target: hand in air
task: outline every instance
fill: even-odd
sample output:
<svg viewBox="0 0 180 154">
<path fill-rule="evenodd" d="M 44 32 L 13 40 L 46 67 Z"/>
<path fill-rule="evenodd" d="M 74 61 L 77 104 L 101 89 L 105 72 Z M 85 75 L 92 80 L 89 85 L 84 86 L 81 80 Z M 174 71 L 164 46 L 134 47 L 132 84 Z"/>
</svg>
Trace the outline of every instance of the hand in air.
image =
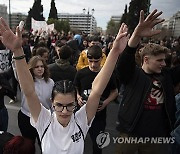
<svg viewBox="0 0 180 154">
<path fill-rule="evenodd" d="M 112 50 L 113 48 L 117 53 L 118 51 L 118 54 L 122 53 L 125 48 L 127 44 L 128 38 L 129 40 L 129 35 L 127 34 L 128 30 L 127 25 L 123 23 L 122 24 L 117 35 L 115 40 L 114 41 L 113 46 Z"/>
<path fill-rule="evenodd" d="M 146 18 L 145 20 L 144 17 L 144 11 L 142 10 L 141 9 L 139 22 L 134 31 L 135 35 L 141 37 L 150 37 L 158 34 L 162 31 L 160 30 L 155 30 L 153 29 L 155 25 L 156 25 L 164 21 L 165 20 L 158 17 L 162 14 L 162 12 L 158 12 L 156 9 L 150 13 Z"/>
<path fill-rule="evenodd" d="M 13 52 L 21 48 L 22 46 L 22 38 L 21 33 L 18 26 L 16 29 L 16 35 L 14 34 L 6 23 L 4 19 L 1 16 L 0 21 L 0 39 L 5 46 Z"/>
</svg>

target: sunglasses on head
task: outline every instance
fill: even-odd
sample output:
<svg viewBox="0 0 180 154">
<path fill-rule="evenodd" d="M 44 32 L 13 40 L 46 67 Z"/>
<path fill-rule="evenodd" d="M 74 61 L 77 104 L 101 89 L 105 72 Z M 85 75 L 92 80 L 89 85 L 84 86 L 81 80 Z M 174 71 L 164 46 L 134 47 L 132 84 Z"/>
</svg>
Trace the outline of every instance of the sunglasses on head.
<svg viewBox="0 0 180 154">
<path fill-rule="evenodd" d="M 88 60 L 89 59 L 93 59 L 98 60 L 102 57 L 100 56 L 95 56 L 87 55 Z"/>
<path fill-rule="evenodd" d="M 92 62 L 97 63 L 101 60 L 99 59 L 95 60 L 97 59 L 89 59 L 88 58 L 89 62 L 94 63 Z"/>
</svg>

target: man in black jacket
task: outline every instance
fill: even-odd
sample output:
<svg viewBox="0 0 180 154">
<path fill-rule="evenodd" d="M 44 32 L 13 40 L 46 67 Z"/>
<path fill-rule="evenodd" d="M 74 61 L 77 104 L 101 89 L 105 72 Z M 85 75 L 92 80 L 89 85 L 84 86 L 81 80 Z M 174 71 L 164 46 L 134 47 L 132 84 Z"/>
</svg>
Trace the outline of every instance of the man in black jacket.
<svg viewBox="0 0 180 154">
<path fill-rule="evenodd" d="M 162 138 L 170 137 L 170 133 L 173 129 L 175 121 L 175 110 L 174 87 L 180 80 L 180 66 L 175 67 L 171 69 L 167 70 L 164 69 L 165 63 L 165 57 L 168 49 L 159 45 L 151 43 L 144 46 L 140 51 L 142 66 L 141 68 L 137 67 L 135 61 L 135 53 L 138 45 L 142 37 L 150 37 L 161 32 L 158 30 L 154 30 L 153 27 L 159 23 L 163 22 L 163 19 L 158 18 L 162 13 L 155 10 L 150 14 L 148 15 L 146 19 L 144 19 L 144 12 L 141 10 L 139 23 L 135 29 L 128 43 L 128 46 L 119 59 L 117 66 L 117 68 L 121 82 L 125 85 L 125 89 L 123 98 L 120 107 L 118 115 L 120 136 L 123 138 L 131 138 L 133 144 L 125 144 L 125 142 L 122 144 L 118 144 L 117 153 L 120 154 L 133 154 L 136 152 L 144 154 L 165 154 L 169 153 L 169 147 L 167 144 L 163 144 Z M 159 142 L 152 142 L 154 138 L 159 140 L 161 138 L 160 144 L 155 144 Z M 171 143 L 174 142 L 173 138 Z M 137 142 L 141 139 L 141 142 Z"/>
<path fill-rule="evenodd" d="M 65 45 L 61 47 L 58 46 L 58 44 L 55 48 L 57 52 L 59 59 L 55 60 L 55 63 L 48 65 L 50 73 L 50 76 L 53 80 L 55 82 L 62 80 L 67 80 L 74 81 L 74 79 L 76 72 L 76 68 L 74 66 L 70 65 L 70 64 L 69 60 L 72 54 L 72 51 L 70 47 L 66 45 Z"/>
</svg>

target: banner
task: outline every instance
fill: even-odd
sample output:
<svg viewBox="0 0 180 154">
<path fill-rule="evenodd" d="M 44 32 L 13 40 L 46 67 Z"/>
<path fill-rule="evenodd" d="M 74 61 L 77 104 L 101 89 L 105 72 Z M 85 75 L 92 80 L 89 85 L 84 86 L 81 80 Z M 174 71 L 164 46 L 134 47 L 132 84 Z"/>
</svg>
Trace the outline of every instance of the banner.
<svg viewBox="0 0 180 154">
<path fill-rule="evenodd" d="M 54 30 L 54 24 L 47 25 L 46 21 L 37 21 L 32 18 L 31 17 L 31 22 L 33 31 L 37 31 L 38 29 L 38 31 L 42 29 L 42 30 L 47 32 L 49 28 L 50 31 L 52 31 Z"/>
<path fill-rule="evenodd" d="M 54 29 L 54 24 L 49 24 L 51 25 L 47 25 L 47 27 L 46 31 L 53 31 Z"/>
<path fill-rule="evenodd" d="M 0 72 L 2 72 L 8 69 L 9 67 L 9 59 L 8 58 L 9 54 L 9 50 L 7 49 L 8 50 L 4 49 L 6 50 L 0 50 Z"/>
</svg>

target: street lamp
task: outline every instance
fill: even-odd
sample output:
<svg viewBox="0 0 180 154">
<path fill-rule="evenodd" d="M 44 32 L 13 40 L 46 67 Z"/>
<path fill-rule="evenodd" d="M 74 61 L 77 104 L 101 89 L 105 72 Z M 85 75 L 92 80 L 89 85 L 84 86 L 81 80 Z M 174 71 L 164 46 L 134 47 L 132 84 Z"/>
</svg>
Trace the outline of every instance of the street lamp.
<svg viewBox="0 0 180 154">
<path fill-rule="evenodd" d="M 89 22 L 89 16 L 90 18 L 93 14 L 95 10 L 94 7 L 92 10 L 91 8 L 91 13 L 90 15 L 89 9 L 88 7 L 87 14 L 87 22 L 86 27 L 87 25 L 86 31 L 87 35 L 89 32 L 89 28 L 91 28 L 91 22 Z M 85 15 L 86 10 L 84 7 L 83 12 Z"/>
</svg>

